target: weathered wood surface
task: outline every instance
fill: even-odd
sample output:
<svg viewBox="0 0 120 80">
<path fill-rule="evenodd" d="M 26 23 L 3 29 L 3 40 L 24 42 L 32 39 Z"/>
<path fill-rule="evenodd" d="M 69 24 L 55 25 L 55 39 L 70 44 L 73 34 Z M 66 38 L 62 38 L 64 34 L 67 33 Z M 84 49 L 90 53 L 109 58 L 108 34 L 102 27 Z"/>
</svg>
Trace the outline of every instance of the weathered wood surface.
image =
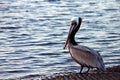
<svg viewBox="0 0 120 80">
<path fill-rule="evenodd" d="M 93 71 L 89 73 L 83 73 L 81 74 L 73 72 L 63 73 L 57 73 L 50 76 L 45 76 L 35 75 L 37 76 L 33 75 L 22 78 L 17 79 L 20 80 L 120 80 L 120 66 L 114 66 L 116 67 L 107 68 L 107 71 L 103 73 L 98 73 L 97 71 Z"/>
</svg>

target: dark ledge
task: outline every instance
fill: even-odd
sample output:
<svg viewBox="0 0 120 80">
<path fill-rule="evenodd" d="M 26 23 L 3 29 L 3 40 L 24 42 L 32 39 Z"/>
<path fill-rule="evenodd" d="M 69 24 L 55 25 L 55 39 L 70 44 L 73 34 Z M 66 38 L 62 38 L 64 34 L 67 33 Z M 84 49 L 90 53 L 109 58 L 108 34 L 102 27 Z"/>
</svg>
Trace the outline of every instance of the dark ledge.
<svg viewBox="0 0 120 80">
<path fill-rule="evenodd" d="M 107 68 L 107 71 L 103 73 L 99 73 L 96 71 L 92 71 L 89 73 L 85 73 L 79 74 L 81 73 L 72 72 L 58 73 L 54 74 L 50 76 L 35 75 L 32 75 L 26 76 L 22 78 L 18 78 L 17 80 L 120 80 L 120 66 L 113 66 L 115 67 L 111 67 Z"/>
</svg>

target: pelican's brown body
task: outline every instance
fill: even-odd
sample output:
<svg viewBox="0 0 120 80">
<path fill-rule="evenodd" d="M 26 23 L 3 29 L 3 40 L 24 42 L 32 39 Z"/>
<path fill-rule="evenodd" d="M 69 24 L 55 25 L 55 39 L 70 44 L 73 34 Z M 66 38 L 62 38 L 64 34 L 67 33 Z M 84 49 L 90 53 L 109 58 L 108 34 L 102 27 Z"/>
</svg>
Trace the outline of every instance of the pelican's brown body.
<svg viewBox="0 0 120 80">
<path fill-rule="evenodd" d="M 81 67 L 80 74 L 82 71 L 83 67 L 88 67 L 87 73 L 88 72 L 90 68 L 96 68 L 101 71 L 105 71 L 106 69 L 105 68 L 105 64 L 104 66 L 103 60 L 99 53 L 96 51 L 90 48 L 85 46 L 79 45 L 75 42 L 75 35 L 78 30 L 79 30 L 82 20 L 80 17 L 75 18 L 77 17 L 71 19 L 71 25 L 68 35 L 64 48 L 64 50 L 67 44 L 68 44 L 69 51 L 72 57 L 77 63 L 81 65 Z"/>
</svg>

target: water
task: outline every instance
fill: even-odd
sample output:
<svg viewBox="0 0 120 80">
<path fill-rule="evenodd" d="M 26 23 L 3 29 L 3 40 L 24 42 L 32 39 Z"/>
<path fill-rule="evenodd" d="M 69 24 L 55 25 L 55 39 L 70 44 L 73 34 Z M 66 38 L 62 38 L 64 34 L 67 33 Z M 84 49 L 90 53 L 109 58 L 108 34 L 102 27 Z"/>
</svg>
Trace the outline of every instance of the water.
<svg viewBox="0 0 120 80">
<path fill-rule="evenodd" d="M 0 3 L 0 79 L 5 79 L 16 78 L 25 76 L 33 74 L 48 75 L 61 72 L 79 71 L 79 65 L 74 62 L 71 58 L 70 53 L 69 55 L 68 50 L 63 50 L 64 43 L 66 39 L 69 28 L 70 22 L 69 24 L 70 20 L 73 16 L 80 16 L 83 18 L 83 22 L 79 31 L 76 36 L 76 39 L 79 44 L 91 47 L 100 52 L 104 60 L 105 64 L 106 67 L 118 65 L 120 65 L 120 5 L 120 1 L 118 0 L 64 0 L 2 0 Z"/>
</svg>

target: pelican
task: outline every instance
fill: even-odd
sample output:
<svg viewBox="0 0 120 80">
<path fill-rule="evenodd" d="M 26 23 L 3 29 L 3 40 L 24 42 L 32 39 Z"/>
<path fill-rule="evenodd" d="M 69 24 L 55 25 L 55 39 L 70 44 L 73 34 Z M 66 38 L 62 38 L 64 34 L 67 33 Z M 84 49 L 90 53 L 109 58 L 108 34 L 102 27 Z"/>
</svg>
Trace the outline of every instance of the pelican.
<svg viewBox="0 0 120 80">
<path fill-rule="evenodd" d="M 68 44 L 68 48 L 71 56 L 79 65 L 81 65 L 80 73 L 82 73 L 83 67 L 87 67 L 87 69 L 86 73 L 88 73 L 90 69 L 91 68 L 95 68 L 99 71 L 102 72 L 106 71 L 105 64 L 104 66 L 103 60 L 100 54 L 96 51 L 95 50 L 88 47 L 87 46 L 79 45 L 78 44 L 75 40 L 75 35 L 77 31 L 78 31 L 80 27 L 82 22 L 82 18 L 78 17 L 73 17 L 70 21 L 70 27 L 66 42 L 65 41 L 64 50 Z"/>
</svg>

